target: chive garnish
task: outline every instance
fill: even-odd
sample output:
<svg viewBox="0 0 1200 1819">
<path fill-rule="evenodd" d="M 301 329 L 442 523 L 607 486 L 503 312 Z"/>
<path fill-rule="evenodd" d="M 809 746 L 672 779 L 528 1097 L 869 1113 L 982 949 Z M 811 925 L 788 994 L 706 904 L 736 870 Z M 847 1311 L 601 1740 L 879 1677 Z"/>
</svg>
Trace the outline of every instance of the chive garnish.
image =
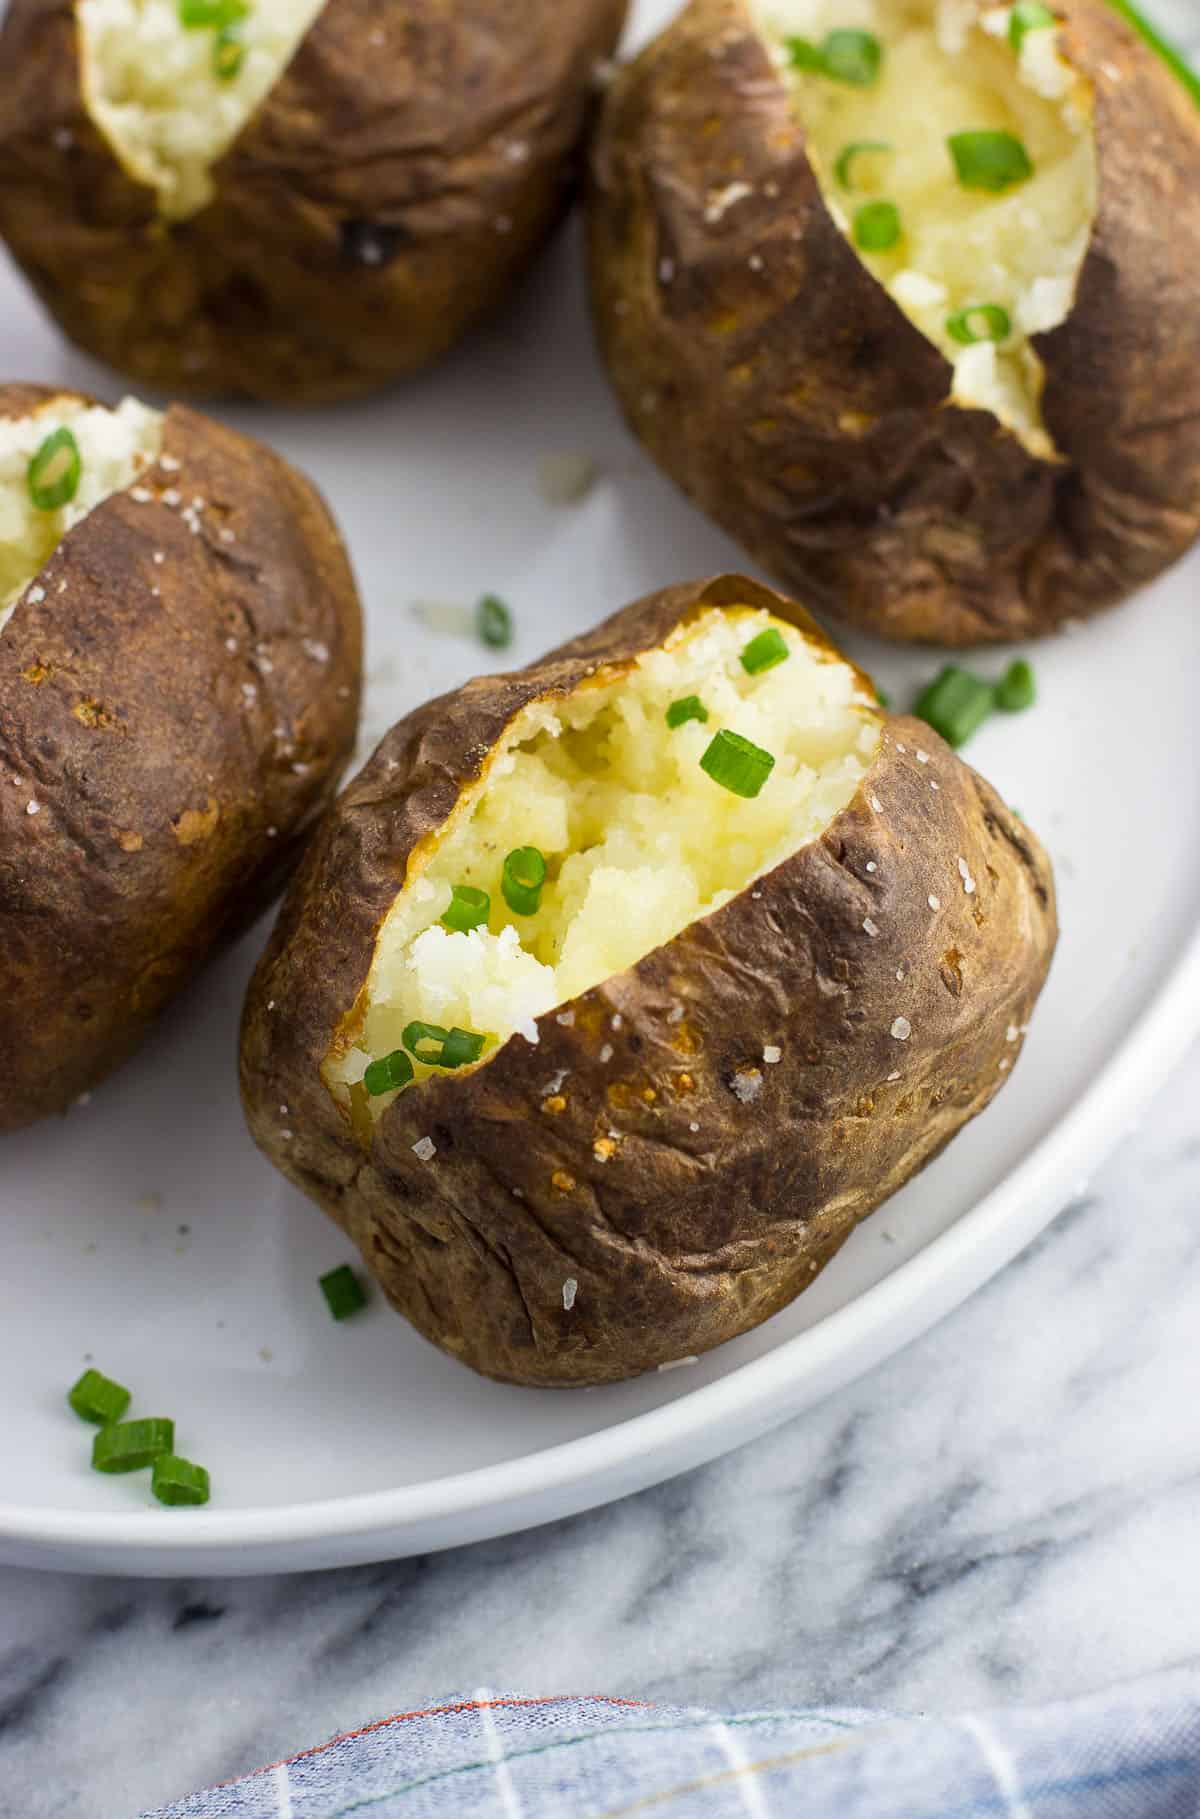
<svg viewBox="0 0 1200 1819">
<path fill-rule="evenodd" d="M 440 919 L 443 926 L 455 932 L 467 932 L 488 922 L 491 906 L 490 895 L 484 891 L 467 885 L 453 885 L 450 905 Z"/>
<path fill-rule="evenodd" d="M 1001 130 L 980 130 L 956 133 L 947 142 L 960 184 L 966 188 L 999 193 L 1027 180 L 1034 174 L 1034 166 L 1022 142 L 1009 132 Z"/>
<path fill-rule="evenodd" d="M 71 502 L 77 493 L 82 469 L 82 459 L 77 441 L 70 429 L 62 427 L 47 436 L 30 461 L 27 471 L 28 490 L 35 508 L 41 511 L 54 511 Z"/>
<path fill-rule="evenodd" d="M 219 31 L 234 25 L 248 17 L 251 8 L 242 0 L 179 0 L 179 15 L 181 24 L 188 29 L 215 29 Z"/>
<path fill-rule="evenodd" d="M 154 1495 L 160 1503 L 170 1506 L 198 1506 L 208 1503 L 210 1496 L 210 1476 L 205 1468 L 171 1453 L 158 1455 L 153 1464 L 151 1487 Z"/>
<path fill-rule="evenodd" d="M 443 1047 L 450 1033 L 447 1028 L 422 1021 L 413 1021 L 404 1028 L 402 1035 L 403 1047 L 420 1062 L 428 1066 L 439 1066 Z"/>
<path fill-rule="evenodd" d="M 1013 713 L 1025 711 L 1033 706 L 1036 700 L 1036 684 L 1033 669 L 1027 660 L 1019 659 L 1012 663 L 1001 682 L 996 687 L 996 705 L 1002 712 Z"/>
<path fill-rule="evenodd" d="M 453 1069 L 474 1063 L 481 1057 L 487 1040 L 484 1034 L 455 1027 L 448 1033 L 438 1065 L 444 1068 Z"/>
<path fill-rule="evenodd" d="M 484 645 L 497 649 L 507 648 L 513 641 L 513 618 L 510 610 L 504 602 L 495 595 L 486 595 L 479 602 L 476 609 L 476 627 L 478 636 Z"/>
<path fill-rule="evenodd" d="M 871 87 L 878 81 L 882 65 L 883 51 L 880 41 L 865 30 L 839 29 L 829 32 L 821 48 L 823 72 L 831 78 L 859 87 Z"/>
<path fill-rule="evenodd" d="M 1024 39 L 1029 32 L 1055 27 L 1059 22 L 1055 14 L 1039 0 L 1017 0 L 1010 15 L 1008 31 L 1009 41 L 1013 49 L 1019 53 Z"/>
<path fill-rule="evenodd" d="M 951 315 L 946 321 L 946 331 L 951 338 L 961 345 L 968 346 L 984 341 L 1002 342 L 1011 334 L 1012 325 L 1009 313 L 999 304 L 985 303 L 969 306 Z"/>
<path fill-rule="evenodd" d="M 821 49 L 811 41 L 799 36 L 790 36 L 784 40 L 790 63 L 793 68 L 812 73 L 823 73 L 824 67 Z"/>
<path fill-rule="evenodd" d="M 700 761 L 701 767 L 713 780 L 732 793 L 746 799 L 757 798 L 776 764 L 775 757 L 736 733 L 723 728 L 713 739 Z"/>
<path fill-rule="evenodd" d="M 172 1451 L 174 1442 L 174 1422 L 164 1418 L 146 1418 L 107 1426 L 97 1433 L 93 1444 L 92 1465 L 97 1471 L 113 1474 L 130 1472 L 150 1466 L 158 1456 Z"/>
<path fill-rule="evenodd" d="M 677 700 L 668 707 L 665 717 L 668 728 L 675 729 L 691 720 L 706 724 L 710 716 L 698 695 L 691 695 Z"/>
<path fill-rule="evenodd" d="M 1109 0 L 1110 4 L 1165 64 L 1188 91 L 1195 103 L 1200 107 L 1200 78 L 1170 42 L 1166 40 L 1130 0 Z"/>
<path fill-rule="evenodd" d="M 319 1286 L 334 1320 L 341 1321 L 362 1309 L 368 1302 L 360 1281 L 350 1265 L 342 1265 L 319 1278 Z"/>
<path fill-rule="evenodd" d="M 777 628 L 769 626 L 748 643 L 741 653 L 741 662 L 744 669 L 750 676 L 760 674 L 787 660 L 790 654 L 786 642 Z"/>
<path fill-rule="evenodd" d="M 508 906 L 517 914 L 532 915 L 538 912 L 547 871 L 545 858 L 536 847 L 524 847 L 509 853 L 504 862 L 502 874 L 502 891 Z"/>
<path fill-rule="evenodd" d="M 215 35 L 212 51 L 212 63 L 213 73 L 219 81 L 226 82 L 234 80 L 240 72 L 245 62 L 246 46 L 236 26 L 226 26 Z"/>
<path fill-rule="evenodd" d="M 899 211 L 892 202 L 878 201 L 863 205 L 855 214 L 853 228 L 855 244 L 862 250 L 872 252 L 884 252 L 893 248 L 901 238 L 902 230 Z"/>
<path fill-rule="evenodd" d="M 994 711 L 996 697 L 995 688 L 958 666 L 949 665 L 920 694 L 913 708 L 914 715 L 927 723 L 954 748 L 960 748 Z"/>
<path fill-rule="evenodd" d="M 68 1404 L 81 1419 L 103 1427 L 118 1422 L 129 1407 L 132 1392 L 94 1369 L 89 1369 L 84 1372 L 68 1393 Z"/>
<path fill-rule="evenodd" d="M 401 1049 L 372 1062 L 365 1071 L 363 1083 L 368 1094 L 373 1097 L 407 1086 L 414 1079 L 414 1070 L 408 1055 Z"/>
<path fill-rule="evenodd" d="M 894 149 L 889 142 L 870 140 L 852 142 L 845 147 L 836 160 L 834 168 L 837 180 L 846 190 L 854 189 L 854 166 L 859 159 L 865 156 L 888 154 Z"/>
</svg>

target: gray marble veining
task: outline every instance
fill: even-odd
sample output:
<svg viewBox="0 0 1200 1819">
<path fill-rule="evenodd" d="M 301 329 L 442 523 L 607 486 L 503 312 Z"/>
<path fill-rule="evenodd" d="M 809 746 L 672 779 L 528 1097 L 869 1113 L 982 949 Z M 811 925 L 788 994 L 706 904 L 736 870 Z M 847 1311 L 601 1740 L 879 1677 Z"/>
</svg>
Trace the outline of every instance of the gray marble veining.
<svg viewBox="0 0 1200 1819">
<path fill-rule="evenodd" d="M 1200 1657 L 1200 1351 L 1195 1338 L 1200 1276 L 1200 1051 L 1088 1194 L 998 1280 L 929 1336 L 811 1414 L 715 1466 L 611 1508 L 502 1542 L 395 1565 L 290 1579 L 144 1585 L 0 1572 L 0 1811 L 27 1819 L 117 1819 L 429 1697 L 482 1684 L 535 1692 L 589 1690 L 734 1707 L 832 1701 L 909 1710 L 1060 1697 Z"/>
</svg>

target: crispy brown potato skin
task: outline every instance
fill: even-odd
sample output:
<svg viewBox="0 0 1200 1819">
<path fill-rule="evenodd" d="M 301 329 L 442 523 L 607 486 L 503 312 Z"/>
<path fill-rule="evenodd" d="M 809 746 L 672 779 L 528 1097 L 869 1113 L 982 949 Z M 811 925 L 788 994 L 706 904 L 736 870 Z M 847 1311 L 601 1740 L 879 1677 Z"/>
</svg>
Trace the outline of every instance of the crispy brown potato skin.
<svg viewBox="0 0 1200 1819">
<path fill-rule="evenodd" d="M 539 1021 L 537 1046 L 515 1036 L 484 1066 L 401 1093 L 364 1148 L 319 1077 L 333 1034 L 365 985 L 376 936 L 418 843 L 438 830 L 514 715 L 530 701 L 569 693 L 601 664 L 621 664 L 654 645 L 702 603 L 763 605 L 819 637 L 804 611 L 750 580 L 731 576 L 654 594 L 525 672 L 475 681 L 401 721 L 328 816 L 295 881 L 246 1002 L 241 1061 L 244 1108 L 257 1143 L 353 1237 L 389 1299 L 428 1338 L 485 1375 L 522 1384 L 560 1386 L 615 1381 L 722 1343 L 779 1311 L 810 1283 L 863 1218 L 942 1148 L 1002 1085 L 1050 964 L 1056 938 L 1053 883 L 1046 855 L 994 793 L 921 723 L 894 719 L 859 793 L 821 838 L 626 972 Z M 428 1136 L 437 1154 L 421 1162 L 412 1147 Z M 912 1022 L 907 1041 L 889 1033 L 899 1016 Z M 574 1308 L 563 1308 L 563 1283 L 578 1282 Z M 763 1063 L 767 1044 L 783 1050 L 777 1066 Z M 977 885 L 967 894 L 960 857 Z"/>
<path fill-rule="evenodd" d="M 217 167 L 215 200 L 184 224 L 163 226 L 153 191 L 125 172 L 83 104 L 73 0 L 12 0 L 0 32 L 0 233 L 67 334 L 82 347 L 150 388 L 197 397 L 242 394 L 283 404 L 315 404 L 366 393 L 434 361 L 506 298 L 566 206 L 589 109 L 593 67 L 615 47 L 628 0 L 421 0 L 388 10 L 373 0 L 328 0 L 278 84 Z M 521 162 L 509 150 L 523 141 L 530 154 Z"/>
<path fill-rule="evenodd" d="M 952 369 L 860 262 L 824 205 L 790 101 L 741 0 L 696 0 L 610 89 L 594 150 L 589 235 L 594 309 L 602 350 L 628 420 L 648 451 L 697 503 L 808 604 L 885 637 L 960 645 L 1041 635 L 1118 602 L 1182 555 L 1200 530 L 1200 313 L 1192 300 L 1200 255 L 1200 117 L 1181 85 L 1102 0 L 1055 0 L 1066 21 L 1065 54 L 1095 85 L 1101 205 L 1072 313 L 1063 327 L 1034 339 L 1048 375 L 1043 414 L 1063 464 L 1038 460 L 989 413 L 948 406 Z M 736 180 L 753 191 L 713 219 L 715 199 Z"/>
<path fill-rule="evenodd" d="M 357 591 L 337 529 L 314 487 L 273 452 L 185 407 L 169 408 L 162 451 L 179 469 L 146 468 L 138 483 L 157 497 L 139 504 L 127 492 L 111 496 L 66 536 L 38 578 L 44 598 L 23 597 L 0 635 L 0 1130 L 13 1129 L 66 1106 L 131 1055 L 161 1011 L 216 949 L 248 925 L 279 890 L 309 829 L 331 800 L 354 743 L 360 689 L 361 631 Z M 0 417 L 22 415 L 56 393 L 52 388 L 0 386 Z M 195 498 L 205 501 L 196 534 L 180 514 Z"/>
</svg>

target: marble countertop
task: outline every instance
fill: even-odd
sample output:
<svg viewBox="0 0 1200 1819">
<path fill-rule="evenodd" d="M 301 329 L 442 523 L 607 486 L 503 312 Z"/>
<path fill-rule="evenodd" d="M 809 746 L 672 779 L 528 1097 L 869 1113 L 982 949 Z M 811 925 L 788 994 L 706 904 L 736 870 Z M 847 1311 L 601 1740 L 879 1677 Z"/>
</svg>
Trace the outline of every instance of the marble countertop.
<svg viewBox="0 0 1200 1819">
<path fill-rule="evenodd" d="M 0 1571 L 0 1807 L 25 1819 L 119 1819 L 430 1697 L 485 1685 L 529 1692 L 596 1691 L 744 1709 L 770 1703 L 838 1702 L 928 1711 L 1065 1696 L 1200 1657 L 1200 1353 L 1195 1336 L 1200 1280 L 1200 1050 L 1123 1149 L 1035 1246 L 940 1328 L 817 1410 L 712 1467 L 607 1509 L 502 1542 L 386 1566 L 287 1579 L 141 1584 Z"/>
</svg>

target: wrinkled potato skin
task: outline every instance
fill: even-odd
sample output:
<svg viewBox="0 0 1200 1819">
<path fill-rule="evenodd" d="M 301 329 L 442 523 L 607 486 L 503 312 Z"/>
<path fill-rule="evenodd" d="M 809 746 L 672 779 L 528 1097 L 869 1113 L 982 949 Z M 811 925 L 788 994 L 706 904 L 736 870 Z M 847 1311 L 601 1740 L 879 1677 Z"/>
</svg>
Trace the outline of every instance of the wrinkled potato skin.
<svg viewBox="0 0 1200 1819">
<path fill-rule="evenodd" d="M 360 687 L 361 629 L 356 588 L 337 530 L 311 484 L 271 451 L 183 407 L 167 413 L 162 453 L 180 463 L 178 472 L 147 466 L 137 483 L 156 496 L 149 503 L 116 493 L 69 532 L 37 579 L 45 598 L 23 597 L 0 635 L 0 1131 L 64 1109 L 134 1052 L 158 1014 L 216 949 L 246 927 L 280 889 L 311 826 L 331 800 L 354 743 Z M 55 392 L 47 387 L 0 387 L 0 417 L 22 415 Z M 205 500 L 199 535 L 159 494 Z M 301 646 L 305 637 L 328 649 L 323 664 Z"/>
<path fill-rule="evenodd" d="M 1200 267 L 1200 117 L 1181 85 L 1102 0 L 1057 0 L 1067 57 L 1094 83 L 1101 200 L 1072 315 L 1062 327 L 1033 341 L 1048 373 L 1043 415 L 1063 463 L 1038 460 L 988 412 L 948 406 L 952 368 L 867 271 L 826 210 L 788 94 L 740 0 L 696 0 L 611 88 L 594 149 L 589 232 L 594 309 L 602 351 L 631 428 L 691 498 L 811 606 L 886 638 L 965 645 L 1042 635 L 1118 602 L 1182 555 L 1200 530 L 1200 312 L 1194 306 L 1194 274 Z M 754 192 L 709 221 L 712 200 L 735 180 Z"/>
<path fill-rule="evenodd" d="M 327 818 L 297 877 L 251 988 L 243 1024 L 242 1089 L 250 1129 L 266 1154 L 352 1236 L 389 1299 L 427 1338 L 484 1375 L 520 1384 L 569 1387 L 618 1380 L 715 1346 L 769 1318 L 808 1286 L 856 1226 L 985 1107 L 1006 1077 L 1051 960 L 1057 934 L 1052 877 L 1042 849 L 991 790 L 921 723 L 889 719 L 879 754 L 855 798 L 821 838 L 631 969 L 540 1020 L 537 1046 L 515 1036 L 484 1065 L 401 1093 L 364 1148 L 319 1076 L 334 1034 L 364 987 L 378 931 L 418 844 L 436 833 L 514 715 L 531 700 L 568 694 L 601 664 L 621 664 L 657 644 L 702 603 L 763 605 L 819 638 L 802 609 L 742 577 L 654 594 L 522 673 L 476 681 L 401 721 Z M 748 1105 L 730 1090 L 738 1069 L 758 1068 L 762 1086 Z M 978 885 L 968 896 L 957 866 L 961 855 Z M 897 1016 L 912 1021 L 907 1042 L 889 1034 Z M 563 1309 L 563 1283 L 578 1281 L 574 1308 Z M 427 1163 L 412 1150 L 426 1136 L 437 1146 Z M 763 1065 L 765 1044 L 783 1049 L 778 1065 Z"/>
<path fill-rule="evenodd" d="M 216 168 L 216 199 L 184 224 L 163 225 L 153 191 L 125 171 L 83 105 L 73 0 L 12 0 L 0 31 L 0 233 L 71 340 L 147 387 L 194 398 L 241 394 L 290 406 L 327 402 L 367 393 L 440 357 L 506 298 L 565 208 L 589 111 L 594 64 L 615 47 L 627 0 L 427 0 L 386 9 L 373 0 L 329 0 L 274 89 Z M 376 228 L 382 263 L 367 263 L 353 251 L 363 226 Z M 531 148 L 524 162 L 508 155 L 518 140 Z"/>
</svg>

